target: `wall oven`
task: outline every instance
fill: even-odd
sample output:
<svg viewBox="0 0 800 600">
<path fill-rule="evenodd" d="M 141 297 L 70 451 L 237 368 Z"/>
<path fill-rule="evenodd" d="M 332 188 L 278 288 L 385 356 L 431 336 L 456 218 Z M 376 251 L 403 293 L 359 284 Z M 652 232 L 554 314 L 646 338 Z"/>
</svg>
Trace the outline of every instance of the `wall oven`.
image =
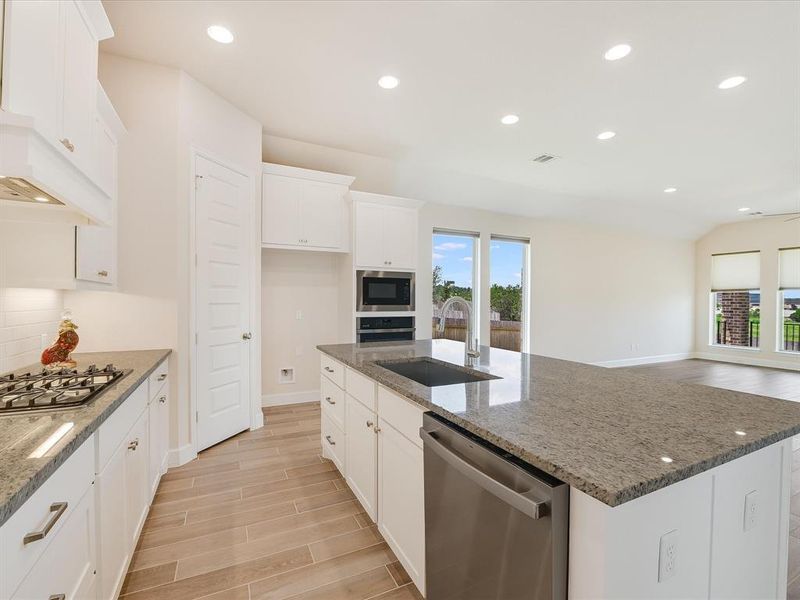
<svg viewBox="0 0 800 600">
<path fill-rule="evenodd" d="M 357 341 L 360 343 L 382 341 L 406 341 L 415 339 L 415 334 L 414 317 L 359 317 L 357 320 Z"/>
<path fill-rule="evenodd" d="M 415 293 L 415 273 L 408 272 L 367 271 L 359 270 L 356 275 L 357 291 L 357 311 L 413 311 L 415 307 L 414 297 Z"/>
</svg>

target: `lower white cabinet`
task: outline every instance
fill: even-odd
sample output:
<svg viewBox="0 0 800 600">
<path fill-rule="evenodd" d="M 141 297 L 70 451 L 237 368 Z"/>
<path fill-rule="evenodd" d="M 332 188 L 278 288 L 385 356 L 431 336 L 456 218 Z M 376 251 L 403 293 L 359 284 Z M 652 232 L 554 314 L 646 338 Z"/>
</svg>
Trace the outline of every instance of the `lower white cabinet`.
<svg viewBox="0 0 800 600">
<path fill-rule="evenodd" d="M 423 595 L 425 578 L 424 473 L 423 450 L 400 433 L 383 419 L 379 417 L 378 454 L 378 528 Z"/>
<path fill-rule="evenodd" d="M 148 453 L 149 445 L 148 411 L 144 411 L 141 415 L 123 443 L 126 449 L 125 470 L 125 488 L 127 512 L 128 540 L 135 541 L 147 515 L 151 497 L 150 491 L 151 487 L 149 480 L 149 457 Z"/>
<path fill-rule="evenodd" d="M 116 449 L 95 482 L 98 499 L 98 537 L 100 549 L 99 564 L 101 599 L 113 598 L 121 587 L 133 549 L 127 523 L 126 480 L 127 446 L 121 443 Z"/>
<path fill-rule="evenodd" d="M 373 521 L 377 519 L 377 421 L 375 413 L 347 394 L 346 399 L 346 461 L 347 467 L 346 481 L 360 502 L 367 513 Z"/>
<path fill-rule="evenodd" d="M 71 512 L 66 522 L 12 596 L 12 600 L 53 599 L 95 600 L 96 596 L 95 539 L 95 499 L 91 489 L 87 489 L 75 508 Z"/>
</svg>

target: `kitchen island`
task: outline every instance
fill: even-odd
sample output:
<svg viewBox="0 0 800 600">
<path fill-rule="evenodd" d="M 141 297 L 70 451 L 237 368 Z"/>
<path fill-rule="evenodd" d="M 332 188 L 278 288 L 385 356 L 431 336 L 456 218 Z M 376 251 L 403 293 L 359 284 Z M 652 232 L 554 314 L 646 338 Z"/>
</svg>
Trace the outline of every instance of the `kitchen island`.
<svg viewBox="0 0 800 600">
<path fill-rule="evenodd" d="M 430 388 L 384 368 L 394 363 L 426 358 L 454 365 L 464 365 L 464 344 L 443 340 L 379 344 L 350 344 L 319 346 L 321 352 L 412 403 L 438 415 L 542 471 L 570 485 L 569 597 L 780 597 L 785 596 L 791 459 L 790 437 L 800 432 L 800 405 L 771 398 L 672 381 L 561 360 L 482 347 L 472 369 L 498 378 Z M 673 561 L 666 570 L 664 539 Z"/>
</svg>

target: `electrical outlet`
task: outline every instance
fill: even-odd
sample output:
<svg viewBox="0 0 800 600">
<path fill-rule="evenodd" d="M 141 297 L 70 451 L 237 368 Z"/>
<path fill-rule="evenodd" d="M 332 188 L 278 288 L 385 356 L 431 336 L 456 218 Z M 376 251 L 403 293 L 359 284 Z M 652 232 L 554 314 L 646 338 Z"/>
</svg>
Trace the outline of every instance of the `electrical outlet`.
<svg viewBox="0 0 800 600">
<path fill-rule="evenodd" d="M 296 320 L 302 320 L 303 317 L 302 312 L 300 309 L 296 310 Z"/>
<path fill-rule="evenodd" d="M 677 548 L 678 534 L 677 530 L 673 530 L 661 536 L 659 550 L 658 581 L 662 582 L 674 576 L 676 568 Z"/>
<path fill-rule="evenodd" d="M 293 384 L 295 381 L 295 373 L 293 367 L 288 367 L 279 369 L 279 375 L 278 384 Z"/>
<path fill-rule="evenodd" d="M 745 532 L 753 528 L 758 524 L 759 512 L 758 491 L 752 491 L 745 495 L 744 516 L 743 528 Z"/>
</svg>

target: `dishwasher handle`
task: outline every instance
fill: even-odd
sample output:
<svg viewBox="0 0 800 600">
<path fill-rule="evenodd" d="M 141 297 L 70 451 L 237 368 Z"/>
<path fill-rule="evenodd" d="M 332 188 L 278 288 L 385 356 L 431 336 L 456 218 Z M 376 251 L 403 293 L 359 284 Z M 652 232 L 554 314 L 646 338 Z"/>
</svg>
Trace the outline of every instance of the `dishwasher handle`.
<svg viewBox="0 0 800 600">
<path fill-rule="evenodd" d="M 446 462 L 483 489 L 533 519 L 538 519 L 549 515 L 549 502 L 536 500 L 529 498 L 494 479 L 462 458 L 457 454 L 443 445 L 434 433 L 421 428 L 420 433 L 424 444 Z"/>
</svg>

